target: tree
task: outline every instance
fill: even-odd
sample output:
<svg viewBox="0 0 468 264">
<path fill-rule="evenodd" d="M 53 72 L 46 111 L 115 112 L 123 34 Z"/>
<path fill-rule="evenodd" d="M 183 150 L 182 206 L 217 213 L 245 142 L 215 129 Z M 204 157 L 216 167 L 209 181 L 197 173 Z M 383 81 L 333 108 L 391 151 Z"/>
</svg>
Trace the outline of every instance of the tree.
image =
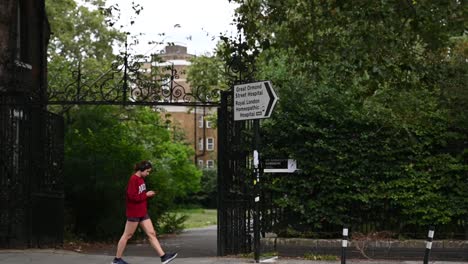
<svg viewBox="0 0 468 264">
<path fill-rule="evenodd" d="M 191 65 L 188 69 L 187 76 L 188 74 L 187 80 L 194 88 L 201 87 L 205 87 L 211 90 L 226 90 L 227 86 L 225 78 L 225 74 L 223 61 L 217 56 L 209 56 L 201 55 L 203 56 L 198 56 L 191 59 Z"/>
<path fill-rule="evenodd" d="M 291 213 L 291 223 L 304 224 L 315 228 L 336 227 L 346 223 L 380 223 L 375 228 L 390 228 L 396 231 L 415 230 L 429 224 L 450 225 L 467 216 L 468 210 L 464 203 L 467 193 L 454 186 L 466 186 L 466 126 L 460 123 L 455 124 L 450 114 L 454 109 L 447 105 L 447 85 L 439 80 L 450 80 L 450 88 L 457 89 L 466 86 L 466 64 L 447 63 L 446 57 L 456 49 L 450 45 L 450 37 L 463 35 L 463 9 L 461 1 L 360 1 L 356 2 L 338 1 L 271 1 L 251 0 L 239 2 L 237 22 L 246 40 L 238 44 L 257 58 L 257 79 L 270 79 L 278 89 L 279 104 L 271 120 L 265 121 L 263 125 L 269 155 L 288 155 L 298 160 L 303 173 L 295 178 L 281 178 L 268 188 L 289 194 L 278 198 L 276 202 Z M 466 96 L 459 92 L 449 96 L 458 105 L 466 105 Z M 461 113 L 457 120 L 467 120 Z"/>
<path fill-rule="evenodd" d="M 180 142 L 173 142 L 165 124 L 161 121 L 159 112 L 146 107 L 82 106 L 74 106 L 54 110 L 65 115 L 65 184 L 67 218 L 66 225 L 73 235 L 83 235 L 85 239 L 107 239 L 116 237 L 121 234 L 121 223 L 115 219 L 124 217 L 125 187 L 132 172 L 132 165 L 139 161 L 149 159 L 154 165 L 152 176 L 147 179 L 148 188 L 158 190 L 157 202 L 150 202 L 150 211 L 162 215 L 173 207 L 174 200 L 199 191 L 201 172 L 190 162 L 189 157 L 193 154 L 189 147 Z M 109 24 L 113 21 L 112 11 L 117 7 L 105 7 L 105 1 L 87 1 L 82 6 L 71 0 L 47 1 L 48 11 L 54 36 L 49 47 L 49 84 L 56 91 L 65 95 L 66 100 L 82 98 L 71 98 L 76 94 L 77 68 L 80 72 L 81 88 L 91 95 L 103 92 L 98 84 L 99 77 L 107 73 L 114 63 L 119 63 L 122 59 L 113 53 L 114 43 L 122 43 L 128 34 L 112 28 Z M 111 76 L 115 79 L 107 80 L 114 85 L 121 85 L 119 76 Z"/>
<path fill-rule="evenodd" d="M 190 85 L 193 93 L 197 95 L 197 97 L 204 100 L 215 101 L 220 99 L 219 93 L 229 88 L 226 77 L 226 74 L 223 61 L 216 53 L 214 56 L 208 56 L 204 55 L 192 58 L 191 61 L 191 65 L 188 69 L 187 76 L 187 81 Z M 208 119 L 216 126 L 217 114 L 215 112 L 214 114 L 206 117 Z"/>
<path fill-rule="evenodd" d="M 189 147 L 181 143 L 171 142 L 170 133 L 157 113 L 147 107 L 134 107 L 128 108 L 109 106 L 90 106 L 82 108 L 74 108 L 70 110 L 72 118 L 67 126 L 65 146 L 65 181 L 67 217 L 66 223 L 72 234 L 83 235 L 87 239 L 104 239 L 115 238 L 121 234 L 121 223 L 115 220 L 123 217 L 125 213 L 125 188 L 130 175 L 133 171 L 132 165 L 142 160 L 151 160 L 154 166 L 152 174 L 146 179 L 148 189 L 157 190 L 159 195 L 153 200 L 149 202 L 149 211 L 156 215 L 162 215 L 174 207 L 174 200 L 184 198 L 199 190 L 201 173 L 190 161 L 189 157 L 192 153 Z M 93 221 L 88 220 L 93 217 Z"/>
<path fill-rule="evenodd" d="M 79 85 L 81 97 L 91 94 L 99 93 L 100 80 L 111 72 L 115 72 L 114 68 L 121 60 L 113 51 L 113 47 L 122 45 L 126 38 L 125 33 L 109 26 L 110 21 L 116 19 L 111 11 L 116 7 L 105 7 L 105 1 L 87 1 L 80 5 L 73 0 L 47 1 L 46 1 L 48 16 L 53 34 L 48 49 L 48 88 L 50 96 L 56 100 L 64 100 L 79 99 L 77 95 Z M 67 108 L 59 107 L 49 107 L 53 112 L 65 112 Z M 107 84 L 104 88 L 111 87 L 116 80 L 106 80 Z M 110 93 L 104 89 L 103 93 Z"/>
<path fill-rule="evenodd" d="M 116 59 L 113 50 L 113 46 L 121 44 L 125 41 L 125 33 L 110 27 L 107 21 L 114 19 L 111 12 L 105 11 L 112 7 L 107 8 L 104 0 L 92 1 L 87 1 L 91 6 L 78 5 L 74 0 L 60 0 L 58 1 L 46 0 L 47 11 L 53 34 L 49 47 L 49 64 L 53 64 L 56 57 L 64 58 L 68 61 L 76 62 L 81 61 L 83 62 L 88 59 L 93 59 L 101 62 L 111 62 Z"/>
<path fill-rule="evenodd" d="M 216 54 L 213 56 L 204 55 L 191 58 L 191 65 L 188 69 L 187 76 L 187 80 L 191 87 L 192 92 L 201 100 L 214 101 L 218 99 L 219 101 L 219 92 L 227 89 L 228 85 L 226 79 L 226 73 L 222 59 Z"/>
</svg>

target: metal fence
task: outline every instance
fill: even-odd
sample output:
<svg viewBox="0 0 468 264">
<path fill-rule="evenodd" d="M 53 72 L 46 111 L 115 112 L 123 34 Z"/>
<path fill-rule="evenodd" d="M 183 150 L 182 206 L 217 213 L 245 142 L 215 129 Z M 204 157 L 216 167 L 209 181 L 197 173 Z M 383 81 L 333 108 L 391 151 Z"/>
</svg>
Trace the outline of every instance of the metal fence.
<svg viewBox="0 0 468 264">
<path fill-rule="evenodd" d="M 286 206 L 280 206 L 278 201 L 285 196 L 284 189 L 279 190 L 274 187 L 280 185 L 287 186 L 284 179 L 295 177 L 303 177 L 308 178 L 308 175 L 286 174 L 276 173 L 274 174 L 264 174 L 262 180 L 263 184 L 262 193 L 264 203 L 262 205 L 262 227 L 263 232 L 273 232 L 278 235 L 284 237 L 325 238 L 342 238 L 342 226 L 344 225 L 322 222 L 320 228 L 315 227 L 311 224 L 306 224 L 307 221 L 301 213 L 297 212 Z M 354 236 L 366 237 L 374 239 L 385 239 L 389 238 L 396 239 L 425 239 L 427 235 L 427 230 L 428 226 L 414 224 L 415 221 L 409 222 L 406 216 L 400 214 L 398 210 L 394 208 L 384 207 L 381 208 L 377 207 L 370 208 L 365 204 L 357 202 L 349 203 L 349 211 L 344 218 L 350 219 L 345 225 L 349 227 Z M 450 223 L 435 225 L 438 239 L 468 240 L 468 218 L 456 217 Z"/>
<path fill-rule="evenodd" d="M 0 247 L 28 247 L 51 246 L 63 243 L 63 177 L 62 173 L 63 157 L 63 121 L 61 117 L 45 111 L 43 107 L 29 103 L 26 97 L 19 94 L 0 94 L 0 237 Z"/>
</svg>

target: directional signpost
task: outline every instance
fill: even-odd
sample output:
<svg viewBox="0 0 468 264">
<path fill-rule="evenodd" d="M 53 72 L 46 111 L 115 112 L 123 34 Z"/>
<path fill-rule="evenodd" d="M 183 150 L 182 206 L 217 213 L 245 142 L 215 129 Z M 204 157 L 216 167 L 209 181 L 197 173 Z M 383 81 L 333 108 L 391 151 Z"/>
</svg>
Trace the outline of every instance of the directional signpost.
<svg viewBox="0 0 468 264">
<path fill-rule="evenodd" d="M 264 163 L 264 173 L 293 173 L 297 171 L 297 161 L 293 159 L 266 159 Z"/>
<path fill-rule="evenodd" d="M 234 92 L 234 121 L 253 120 L 254 130 L 254 149 L 253 154 L 254 172 L 254 185 L 255 195 L 254 200 L 255 204 L 254 223 L 254 258 L 256 263 L 259 263 L 260 253 L 260 212 L 259 208 L 260 196 L 260 187 L 259 189 L 260 180 L 259 153 L 257 152 L 259 145 L 259 119 L 269 118 L 278 99 L 270 81 L 260 81 L 258 82 L 242 84 L 234 86 L 233 92 Z"/>
<path fill-rule="evenodd" d="M 234 86 L 234 121 L 269 118 L 278 99 L 270 81 L 262 81 L 259 82 L 243 84 Z"/>
</svg>

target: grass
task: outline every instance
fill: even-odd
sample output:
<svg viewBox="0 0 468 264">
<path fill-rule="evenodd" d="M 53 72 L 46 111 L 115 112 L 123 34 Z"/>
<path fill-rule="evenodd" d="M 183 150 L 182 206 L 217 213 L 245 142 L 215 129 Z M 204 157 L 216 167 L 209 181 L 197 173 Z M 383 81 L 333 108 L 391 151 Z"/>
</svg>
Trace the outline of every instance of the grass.
<svg viewBox="0 0 468 264">
<path fill-rule="evenodd" d="M 276 252 L 261 252 L 260 254 L 260 258 L 269 258 L 273 257 L 278 256 L 278 253 Z M 238 255 L 239 257 L 246 258 L 254 258 L 254 253 L 252 252 L 248 253 Z"/>
<path fill-rule="evenodd" d="M 319 255 L 311 253 L 307 253 L 304 255 L 304 259 L 309 260 L 313 260 L 330 261 L 334 261 L 338 260 L 338 257 L 333 255 Z"/>
<path fill-rule="evenodd" d="M 198 208 L 200 209 L 184 209 L 178 210 L 175 212 L 179 215 L 187 215 L 188 217 L 184 224 L 185 229 L 205 227 L 207 226 L 216 225 L 217 223 L 217 210 L 215 209 L 204 209 Z"/>
</svg>

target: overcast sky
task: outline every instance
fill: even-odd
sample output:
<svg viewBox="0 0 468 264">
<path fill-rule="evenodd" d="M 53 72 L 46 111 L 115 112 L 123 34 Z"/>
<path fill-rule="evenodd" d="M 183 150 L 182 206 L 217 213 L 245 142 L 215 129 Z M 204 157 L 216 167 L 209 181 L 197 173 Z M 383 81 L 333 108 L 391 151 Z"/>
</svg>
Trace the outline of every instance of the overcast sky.
<svg viewBox="0 0 468 264">
<path fill-rule="evenodd" d="M 136 17 L 134 26 L 127 27 L 132 34 L 143 33 L 143 37 L 139 37 L 140 43 L 136 50 L 138 53 L 145 54 L 158 53 L 164 46 L 148 45 L 149 40 L 160 41 L 164 39 L 164 43 L 172 42 L 186 46 L 190 54 L 201 55 L 207 53 L 212 53 L 219 38 L 220 33 L 225 33 L 229 36 L 236 35 L 236 31 L 235 27 L 232 23 L 235 5 L 226 0 L 133 0 L 137 3 L 143 6 L 143 11 Z M 130 16 L 135 16 L 131 8 L 131 0 L 108 0 L 108 5 L 117 3 L 121 10 L 121 22 L 129 25 Z M 158 35 L 161 33 L 166 33 L 164 37 Z"/>
</svg>

